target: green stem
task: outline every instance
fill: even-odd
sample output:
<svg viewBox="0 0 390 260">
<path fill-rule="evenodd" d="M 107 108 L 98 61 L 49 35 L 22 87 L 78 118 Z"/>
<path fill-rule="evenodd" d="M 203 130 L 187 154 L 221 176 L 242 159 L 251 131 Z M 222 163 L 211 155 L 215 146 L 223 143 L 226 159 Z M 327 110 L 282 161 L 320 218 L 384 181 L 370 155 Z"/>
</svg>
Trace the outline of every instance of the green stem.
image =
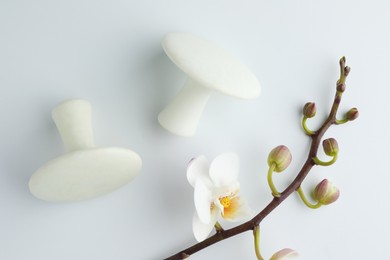
<svg viewBox="0 0 390 260">
<path fill-rule="evenodd" d="M 223 227 L 222 227 L 218 221 L 217 221 L 214 226 L 216 230 L 217 233 L 220 233 L 224 231 Z"/>
<path fill-rule="evenodd" d="M 297 190 L 298 193 L 300 197 L 304 203 L 304 204 L 310 208 L 315 209 L 320 208 L 318 207 L 322 206 L 322 204 L 318 202 L 316 203 L 318 204 L 313 204 L 307 200 L 307 199 L 301 187 L 300 186 Z"/>
<path fill-rule="evenodd" d="M 273 182 L 272 177 L 274 170 L 276 166 L 275 164 L 272 164 L 269 169 L 268 172 L 267 178 L 269 186 L 272 192 L 272 195 L 275 197 L 280 197 L 280 193 L 276 188 Z"/>
<path fill-rule="evenodd" d="M 337 118 L 335 122 L 337 122 L 335 123 L 339 125 L 342 124 L 347 123 L 349 120 L 346 118 L 340 120 L 338 119 Z"/>
<path fill-rule="evenodd" d="M 312 158 L 315 164 L 323 166 L 329 166 L 333 164 L 335 162 L 336 162 L 338 155 L 339 154 L 335 154 L 331 160 L 327 162 L 325 162 L 321 160 L 316 156 Z"/>
<path fill-rule="evenodd" d="M 306 124 L 307 119 L 308 119 L 307 117 L 303 117 L 302 122 L 302 126 L 306 134 L 310 136 L 315 134 L 315 132 L 310 130 L 310 128 L 309 130 Z"/>
<path fill-rule="evenodd" d="M 265 259 L 261 256 L 260 249 L 260 230 L 259 225 L 256 225 L 253 230 L 254 239 L 254 243 L 256 255 L 258 260 L 263 260 Z"/>
</svg>

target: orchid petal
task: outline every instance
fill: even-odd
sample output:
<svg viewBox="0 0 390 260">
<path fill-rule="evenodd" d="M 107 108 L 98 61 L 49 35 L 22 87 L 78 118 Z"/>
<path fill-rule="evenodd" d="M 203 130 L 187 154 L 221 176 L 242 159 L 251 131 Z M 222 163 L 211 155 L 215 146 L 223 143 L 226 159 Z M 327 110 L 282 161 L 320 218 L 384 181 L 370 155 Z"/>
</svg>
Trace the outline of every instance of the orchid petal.
<svg viewBox="0 0 390 260">
<path fill-rule="evenodd" d="M 209 163 L 207 159 L 204 155 L 200 155 L 200 156 L 193 158 L 189 163 L 187 167 L 187 178 L 190 185 L 194 187 L 197 180 L 203 180 L 208 186 L 210 181 L 209 174 Z M 205 180 L 207 179 L 208 181 Z"/>
<path fill-rule="evenodd" d="M 201 222 L 205 224 L 209 223 L 210 221 L 210 208 L 212 200 L 211 193 L 211 192 L 205 184 L 200 180 L 198 180 L 195 185 L 194 190 L 194 198 L 195 208 Z"/>
<path fill-rule="evenodd" d="M 253 217 L 254 213 L 254 211 L 249 207 L 247 201 L 240 197 L 235 197 L 231 199 L 231 204 L 229 207 L 225 208 L 222 215 L 225 220 L 230 221 L 241 221 Z"/>
<path fill-rule="evenodd" d="M 230 184 L 232 182 L 236 181 L 238 176 L 239 164 L 238 156 L 234 153 L 225 153 L 216 157 L 213 161 L 210 166 L 210 177 L 214 184 L 214 185 L 218 187 Z"/>
<path fill-rule="evenodd" d="M 220 198 L 228 196 L 233 197 L 239 192 L 240 188 L 240 183 L 237 181 L 233 181 L 227 185 L 213 188 L 213 198 L 218 197 Z"/>
<path fill-rule="evenodd" d="M 298 255 L 298 253 L 294 250 L 289 248 L 285 248 L 275 253 L 270 259 L 271 260 L 283 260 L 290 259 L 292 257 L 297 257 Z"/>
<path fill-rule="evenodd" d="M 210 233 L 212 231 L 217 220 L 218 215 L 219 211 L 218 209 L 213 209 L 215 210 L 211 210 L 210 222 L 206 224 L 202 222 L 199 218 L 197 213 L 195 212 L 194 216 L 193 217 L 193 232 L 195 237 L 198 242 L 205 240 Z"/>
</svg>

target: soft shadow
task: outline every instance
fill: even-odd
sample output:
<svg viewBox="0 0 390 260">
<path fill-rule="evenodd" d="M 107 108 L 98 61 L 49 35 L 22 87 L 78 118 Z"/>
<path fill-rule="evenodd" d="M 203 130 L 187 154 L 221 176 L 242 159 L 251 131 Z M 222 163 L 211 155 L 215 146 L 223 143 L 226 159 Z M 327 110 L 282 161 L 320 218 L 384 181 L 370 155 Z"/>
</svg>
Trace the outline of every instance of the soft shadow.
<svg viewBox="0 0 390 260">
<path fill-rule="evenodd" d="M 142 110 L 149 112 L 148 118 L 150 119 L 153 126 L 158 126 L 157 117 L 160 111 L 172 100 L 184 83 L 185 79 L 185 75 L 173 64 L 163 51 L 161 47 L 158 47 L 147 57 L 143 61 L 136 74 L 143 77 L 147 96 L 143 99 L 148 101 L 142 104 L 146 107 Z"/>
</svg>

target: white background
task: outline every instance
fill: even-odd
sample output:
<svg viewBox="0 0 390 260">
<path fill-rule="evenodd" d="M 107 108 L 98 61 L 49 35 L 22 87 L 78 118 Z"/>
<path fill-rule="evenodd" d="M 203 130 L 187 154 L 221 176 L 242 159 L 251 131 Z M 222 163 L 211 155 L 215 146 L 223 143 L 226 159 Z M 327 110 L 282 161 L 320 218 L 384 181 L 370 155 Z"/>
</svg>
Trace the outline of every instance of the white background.
<svg viewBox="0 0 390 260">
<path fill-rule="evenodd" d="M 302 186 L 307 191 L 325 177 L 340 187 L 341 197 L 335 204 L 315 210 L 306 209 L 295 193 L 262 222 L 262 253 L 267 259 L 277 250 L 287 247 L 297 250 L 304 260 L 390 259 L 389 247 L 389 142 L 390 34 L 390 2 L 386 0 L 316 1 L 311 0 L 281 1 L 186 0 L 144 1 L 124 0 L 12 1 L 0 0 L 0 260 L 83 260 L 128 260 L 161 259 L 195 243 L 191 227 L 193 211 L 193 190 L 185 178 L 186 163 L 194 156 L 204 154 L 211 160 L 224 151 L 236 151 L 240 158 L 241 193 L 255 211 L 259 211 L 272 200 L 266 181 L 268 151 L 280 144 L 288 145 L 293 154 L 293 162 L 287 171 L 274 177 L 276 184 L 282 189 L 294 178 L 305 160 L 310 142 L 300 128 L 301 108 L 308 101 L 315 101 L 318 108 L 317 117 L 308 122 L 313 128 L 320 125 L 330 108 L 339 71 L 338 60 L 344 54 L 352 69 L 340 110 L 340 118 L 350 107 L 358 107 L 361 115 L 357 121 L 332 128 L 325 136 L 337 138 L 341 150 L 337 163 L 330 167 L 317 167 L 310 174 Z M 130 184 L 111 194 L 83 202 L 59 204 L 43 202 L 29 194 L 27 183 L 32 173 L 45 162 L 62 154 L 63 148 L 60 137 L 50 115 L 51 110 L 61 101 L 70 98 L 84 98 L 92 103 L 95 140 L 99 146 L 122 146 L 136 151 L 143 159 L 143 172 Z M 174 136 L 160 127 L 156 119 L 159 112 L 174 96 L 185 81 L 185 75 L 171 63 L 161 48 L 161 40 L 166 32 L 191 32 L 221 46 L 250 67 L 263 85 L 262 94 L 257 100 L 238 100 L 217 94 L 210 97 L 195 137 L 189 138 Z M 194 255 L 190 259 L 255 259 L 252 235 L 248 232 L 219 243 Z M 231 227 L 231 223 L 222 222 L 222 226 Z"/>
</svg>

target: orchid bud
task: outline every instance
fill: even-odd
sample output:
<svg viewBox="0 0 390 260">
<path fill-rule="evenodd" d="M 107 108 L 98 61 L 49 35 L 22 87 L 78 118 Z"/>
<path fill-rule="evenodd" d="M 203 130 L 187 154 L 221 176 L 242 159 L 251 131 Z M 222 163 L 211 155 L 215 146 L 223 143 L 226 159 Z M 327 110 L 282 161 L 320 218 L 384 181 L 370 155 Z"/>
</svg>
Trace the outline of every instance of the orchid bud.
<svg viewBox="0 0 390 260">
<path fill-rule="evenodd" d="M 337 139 L 331 138 L 327 139 L 325 139 L 322 144 L 325 154 L 329 156 L 333 156 L 337 155 L 337 154 L 339 150 L 338 144 L 336 140 Z"/>
<path fill-rule="evenodd" d="M 319 183 L 315 188 L 313 192 L 313 197 L 315 200 L 323 205 L 327 205 L 332 203 L 336 201 L 339 197 L 340 193 L 339 189 L 326 179 L 325 179 Z"/>
<path fill-rule="evenodd" d="M 359 115 L 359 113 L 357 109 L 358 108 L 353 108 L 349 110 L 346 114 L 346 116 L 347 120 L 352 121 L 356 119 Z"/>
<path fill-rule="evenodd" d="M 347 65 L 344 69 L 344 75 L 347 76 L 348 76 L 349 72 L 350 74 L 351 68 L 348 66 Z"/>
<path fill-rule="evenodd" d="M 303 110 L 303 115 L 308 118 L 311 118 L 315 116 L 316 112 L 316 106 L 314 102 L 309 102 L 305 104 Z"/>
<path fill-rule="evenodd" d="M 340 66 L 344 67 L 346 60 L 345 56 L 343 56 L 339 61 Z"/>
<path fill-rule="evenodd" d="M 281 172 L 287 168 L 291 162 L 292 158 L 292 156 L 289 150 L 286 146 L 282 145 L 280 145 L 270 151 L 268 158 L 268 164 L 270 168 L 273 165 L 275 165 L 274 171 L 277 172 Z"/>
<path fill-rule="evenodd" d="M 346 87 L 345 83 L 342 83 L 338 82 L 337 87 L 337 91 L 340 92 L 344 92 L 346 88 Z"/>
<path fill-rule="evenodd" d="M 272 255 L 273 256 L 269 259 L 272 260 L 277 260 L 290 259 L 290 258 L 298 256 L 298 254 L 295 250 L 288 248 L 286 248 L 279 251 Z"/>
</svg>

